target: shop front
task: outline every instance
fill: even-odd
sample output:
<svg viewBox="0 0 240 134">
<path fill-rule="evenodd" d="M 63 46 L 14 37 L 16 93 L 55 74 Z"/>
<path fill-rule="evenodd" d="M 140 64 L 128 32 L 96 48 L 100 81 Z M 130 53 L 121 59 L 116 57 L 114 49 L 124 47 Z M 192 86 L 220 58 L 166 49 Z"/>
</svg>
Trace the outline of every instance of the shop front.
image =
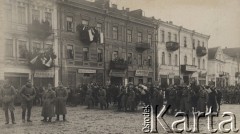
<svg viewBox="0 0 240 134">
<path fill-rule="evenodd" d="M 188 83 L 189 85 L 192 79 L 192 76 L 194 72 L 197 72 L 197 67 L 193 65 L 181 65 L 181 70 L 182 74 L 183 82 L 188 85 Z"/>
<path fill-rule="evenodd" d="M 126 71 L 125 70 L 121 70 L 113 69 L 109 71 L 111 72 L 109 74 L 110 78 L 110 83 L 113 85 L 125 85 L 125 81 Z"/>
<path fill-rule="evenodd" d="M 203 73 L 204 72 L 199 72 L 198 75 L 198 79 L 199 85 L 206 85 L 207 84 L 206 81 L 207 72 Z"/>
<path fill-rule="evenodd" d="M 96 83 L 103 84 L 103 70 L 101 69 L 102 70 L 92 69 L 78 69 L 77 71 L 77 75 L 76 78 L 77 76 L 76 80 L 77 79 L 76 83 L 77 85 L 84 84 L 88 84 L 93 82 Z"/>
<path fill-rule="evenodd" d="M 5 72 L 4 75 L 5 80 L 8 80 L 11 84 L 13 86 L 17 89 L 19 89 L 17 90 L 21 89 L 22 86 L 26 84 L 27 80 L 29 79 L 29 75 L 31 74 L 27 73 L 17 73 L 9 72 Z"/>
<path fill-rule="evenodd" d="M 148 70 L 136 70 L 135 75 L 135 83 L 140 84 L 146 84 L 150 82 L 152 82 L 152 80 L 149 76 L 149 74 L 150 74 Z"/>
<path fill-rule="evenodd" d="M 40 70 L 36 71 L 34 73 L 33 81 L 33 85 L 36 87 L 47 87 L 49 83 L 50 84 L 52 85 L 55 86 L 54 83 L 54 76 L 55 78 L 54 73 L 54 71 L 53 70 L 49 70 L 45 71 L 47 70 L 43 71 Z"/>
</svg>

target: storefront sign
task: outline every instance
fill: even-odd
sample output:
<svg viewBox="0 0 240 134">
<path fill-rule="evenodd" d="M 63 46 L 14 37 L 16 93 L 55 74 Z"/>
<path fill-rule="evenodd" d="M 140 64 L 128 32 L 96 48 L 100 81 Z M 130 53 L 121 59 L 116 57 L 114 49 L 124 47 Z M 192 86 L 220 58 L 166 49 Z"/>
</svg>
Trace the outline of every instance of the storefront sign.
<svg viewBox="0 0 240 134">
<path fill-rule="evenodd" d="M 147 70 L 136 70 L 135 76 L 148 76 L 149 75 L 149 71 Z"/>
<path fill-rule="evenodd" d="M 78 69 L 78 73 L 96 73 L 96 70 L 84 69 Z"/>
<path fill-rule="evenodd" d="M 53 78 L 54 76 L 54 72 L 42 71 L 38 71 L 34 73 L 34 77 L 41 78 Z"/>
<path fill-rule="evenodd" d="M 197 71 L 197 67 L 196 66 L 186 65 L 185 67 L 187 68 L 184 70 L 193 72 Z"/>
<path fill-rule="evenodd" d="M 109 76 L 118 77 L 125 77 L 126 72 L 123 70 L 111 70 L 109 74 Z"/>
</svg>

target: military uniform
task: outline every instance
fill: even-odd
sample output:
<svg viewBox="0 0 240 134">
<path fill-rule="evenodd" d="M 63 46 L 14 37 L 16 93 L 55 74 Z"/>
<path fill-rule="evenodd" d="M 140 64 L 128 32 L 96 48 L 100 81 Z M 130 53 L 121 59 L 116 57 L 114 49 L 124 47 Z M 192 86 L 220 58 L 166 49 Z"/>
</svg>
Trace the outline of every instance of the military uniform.
<svg viewBox="0 0 240 134">
<path fill-rule="evenodd" d="M 54 108 L 54 103 L 56 95 L 55 91 L 51 90 L 53 89 L 49 89 L 46 91 L 45 92 L 43 96 L 43 104 L 42 111 L 42 115 L 44 118 L 43 122 L 44 121 L 47 121 L 47 119 L 49 116 L 49 120 L 48 121 L 51 122 L 52 117 L 56 116 L 55 115 Z"/>
<path fill-rule="evenodd" d="M 100 107 L 101 109 L 105 108 L 106 109 L 107 108 L 106 99 L 106 91 L 103 87 L 102 89 L 100 89 L 99 93 L 99 97 Z"/>
<path fill-rule="evenodd" d="M 31 84 L 27 84 L 23 86 L 20 91 L 20 95 L 22 98 L 22 104 L 21 102 L 22 110 L 22 119 L 24 123 L 25 121 L 25 117 L 27 111 L 27 121 L 30 122 L 32 121 L 30 120 L 31 114 L 31 110 L 33 105 L 33 101 L 36 95 L 36 91 L 35 90 Z"/>
<path fill-rule="evenodd" d="M 4 84 L 4 85 L 1 90 L 0 97 L 2 98 L 0 98 L 2 102 L 2 106 L 5 113 L 6 123 L 7 124 L 9 124 L 9 117 L 8 110 L 10 111 L 11 115 L 12 123 L 15 124 L 14 109 L 15 111 L 14 104 L 14 98 L 16 94 L 15 88 L 12 86 L 8 84 Z"/>
<path fill-rule="evenodd" d="M 56 95 L 55 108 L 55 112 L 57 116 L 57 122 L 59 119 L 59 115 L 63 115 L 63 119 L 65 122 L 65 116 L 67 113 L 66 107 L 66 103 L 68 95 L 68 93 L 66 89 L 67 88 L 62 87 L 64 86 L 59 86 L 56 90 Z"/>
</svg>

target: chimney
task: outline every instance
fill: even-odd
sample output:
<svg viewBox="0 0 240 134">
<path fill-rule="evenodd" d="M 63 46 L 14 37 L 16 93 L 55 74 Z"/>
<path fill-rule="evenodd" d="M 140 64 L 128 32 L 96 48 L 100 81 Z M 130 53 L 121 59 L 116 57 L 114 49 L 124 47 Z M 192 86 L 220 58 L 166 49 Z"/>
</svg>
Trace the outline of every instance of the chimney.
<svg viewBox="0 0 240 134">
<path fill-rule="evenodd" d="M 112 4 L 112 8 L 117 9 L 117 5 L 116 4 Z"/>
</svg>

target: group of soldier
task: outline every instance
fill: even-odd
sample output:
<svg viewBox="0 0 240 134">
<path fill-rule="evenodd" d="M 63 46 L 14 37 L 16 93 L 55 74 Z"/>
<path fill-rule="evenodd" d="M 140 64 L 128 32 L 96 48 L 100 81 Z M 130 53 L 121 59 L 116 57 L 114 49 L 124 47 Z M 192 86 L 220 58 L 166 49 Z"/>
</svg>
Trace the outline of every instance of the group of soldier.
<svg viewBox="0 0 240 134">
<path fill-rule="evenodd" d="M 156 112 L 158 110 L 164 105 L 170 106 L 168 113 L 173 114 L 179 111 L 187 113 L 194 111 L 207 112 L 211 107 L 212 112 L 219 112 L 222 98 L 223 98 L 225 103 L 239 103 L 240 99 L 240 95 L 239 88 L 236 87 L 228 89 L 217 88 L 213 86 L 203 86 L 193 83 L 189 85 L 184 84 L 178 85 L 171 85 L 167 87 L 155 86 L 149 83 L 145 85 L 142 84 L 136 85 L 129 83 L 125 86 L 119 85 L 110 85 L 104 86 L 97 83 L 93 83 L 82 85 L 75 89 L 68 87 L 64 87 L 60 81 L 59 86 L 55 88 L 49 83 L 47 88 L 42 88 L 41 95 L 39 95 L 39 88 L 35 88 L 29 80 L 18 92 L 21 98 L 22 116 L 22 122 L 31 122 L 31 111 L 34 101 L 40 97 L 42 109 L 43 122 L 51 122 L 53 117 L 56 115 L 56 121 L 59 121 L 59 116 L 63 115 L 63 121 L 66 121 L 66 117 L 67 112 L 66 105 L 76 106 L 77 104 L 86 105 L 88 109 L 95 108 L 107 109 L 110 104 L 117 106 L 117 110 L 122 111 L 134 111 L 138 109 L 139 104 L 146 105 L 152 105 Z M 11 114 L 12 123 L 15 124 L 14 111 L 14 99 L 17 93 L 14 87 L 6 79 L 1 85 L 0 100 L 1 100 L 6 119 L 6 124 L 9 124 L 9 110 Z M 235 97 L 230 97 L 232 95 Z"/>
<path fill-rule="evenodd" d="M 1 81 L 0 92 L 0 99 L 4 113 L 5 113 L 6 123 L 4 124 L 9 124 L 9 110 L 11 114 L 11 116 L 12 124 L 16 124 L 14 114 L 14 109 L 15 111 L 14 105 L 14 101 L 16 94 L 19 94 L 21 98 L 22 116 L 22 122 L 25 123 L 25 121 L 30 122 L 32 122 L 31 117 L 31 113 L 33 105 L 34 100 L 36 97 L 36 91 L 31 82 L 31 80 L 28 80 L 26 84 L 18 91 L 12 86 L 8 80 L 4 80 L 6 81 Z M 53 88 L 51 84 L 48 84 L 48 86 L 44 91 L 42 97 L 42 111 L 41 115 L 43 116 L 43 122 L 51 122 L 53 116 L 57 115 L 56 121 L 59 121 L 59 116 L 63 114 L 63 121 L 67 121 L 66 120 L 65 116 L 67 112 L 66 107 L 66 102 L 68 95 L 68 93 L 66 89 L 60 81 L 58 88 Z M 27 118 L 26 116 L 27 113 Z"/>
</svg>

